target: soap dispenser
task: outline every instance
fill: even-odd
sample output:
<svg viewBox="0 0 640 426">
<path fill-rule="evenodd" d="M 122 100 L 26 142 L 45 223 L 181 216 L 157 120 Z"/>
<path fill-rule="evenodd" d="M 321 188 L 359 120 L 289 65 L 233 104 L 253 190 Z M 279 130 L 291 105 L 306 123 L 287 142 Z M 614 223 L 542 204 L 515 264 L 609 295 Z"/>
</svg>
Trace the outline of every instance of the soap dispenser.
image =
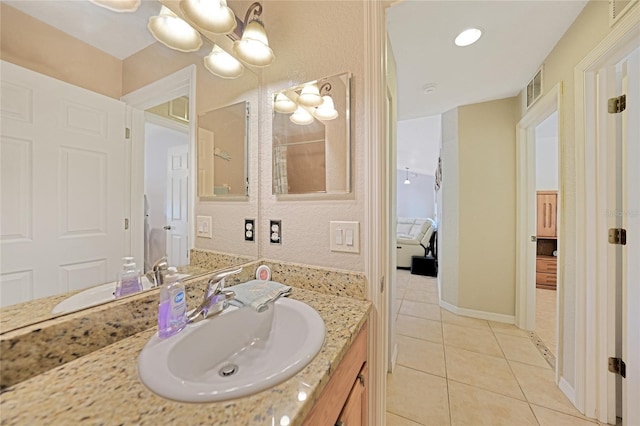
<svg viewBox="0 0 640 426">
<path fill-rule="evenodd" d="M 184 287 L 178 278 L 176 267 L 169 267 L 164 278 L 164 284 L 160 290 L 160 302 L 158 310 L 158 333 L 160 338 L 167 338 L 181 331 L 186 325 L 187 320 L 186 315 L 186 295 Z"/>
<path fill-rule="evenodd" d="M 123 267 L 119 274 L 119 275 L 116 287 L 115 296 L 117 298 L 143 291 L 143 287 L 141 282 L 140 271 L 137 269 L 132 257 L 123 257 Z"/>
</svg>

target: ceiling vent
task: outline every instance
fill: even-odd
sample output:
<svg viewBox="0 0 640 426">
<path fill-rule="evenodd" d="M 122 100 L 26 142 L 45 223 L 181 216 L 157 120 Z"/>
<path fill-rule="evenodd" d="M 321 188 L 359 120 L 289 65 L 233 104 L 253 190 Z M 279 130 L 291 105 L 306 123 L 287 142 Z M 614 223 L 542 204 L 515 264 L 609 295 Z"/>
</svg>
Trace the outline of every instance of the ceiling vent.
<svg viewBox="0 0 640 426">
<path fill-rule="evenodd" d="M 542 90 L 543 76 L 543 66 L 541 66 L 527 85 L 526 90 L 526 105 L 527 109 L 533 105 L 542 95 L 543 89 Z"/>
</svg>

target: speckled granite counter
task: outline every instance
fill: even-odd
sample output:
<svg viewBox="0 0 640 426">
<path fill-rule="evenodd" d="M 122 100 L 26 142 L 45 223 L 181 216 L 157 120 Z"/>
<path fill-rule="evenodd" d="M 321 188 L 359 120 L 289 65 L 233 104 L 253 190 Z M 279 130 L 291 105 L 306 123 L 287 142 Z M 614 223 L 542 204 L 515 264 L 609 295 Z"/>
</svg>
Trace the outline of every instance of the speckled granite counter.
<svg viewBox="0 0 640 426">
<path fill-rule="evenodd" d="M 142 332 L 15 385 L 0 396 L 0 410 L 2 414 L 2 424 L 11 425 L 38 424 L 170 424 L 259 425 L 285 424 L 287 416 L 291 425 L 301 424 L 368 317 L 370 302 L 323 294 L 295 287 L 290 297 L 304 302 L 316 309 L 325 321 L 327 333 L 322 349 L 310 364 L 294 377 L 272 388 L 249 397 L 218 403 L 193 404 L 179 403 L 156 396 L 139 381 L 137 373 L 137 356 L 150 337 L 156 332 L 155 328 Z"/>
</svg>

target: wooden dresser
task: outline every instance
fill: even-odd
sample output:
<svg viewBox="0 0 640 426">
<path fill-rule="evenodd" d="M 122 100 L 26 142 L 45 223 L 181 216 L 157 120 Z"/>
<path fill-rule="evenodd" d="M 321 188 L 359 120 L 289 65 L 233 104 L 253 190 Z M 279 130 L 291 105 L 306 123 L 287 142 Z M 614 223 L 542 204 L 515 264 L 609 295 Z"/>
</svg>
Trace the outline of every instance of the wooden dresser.
<svg viewBox="0 0 640 426">
<path fill-rule="evenodd" d="M 555 290 L 557 281 L 557 257 L 553 256 L 553 252 L 557 250 L 557 191 L 537 191 L 537 247 L 536 270 L 536 287 Z"/>
</svg>

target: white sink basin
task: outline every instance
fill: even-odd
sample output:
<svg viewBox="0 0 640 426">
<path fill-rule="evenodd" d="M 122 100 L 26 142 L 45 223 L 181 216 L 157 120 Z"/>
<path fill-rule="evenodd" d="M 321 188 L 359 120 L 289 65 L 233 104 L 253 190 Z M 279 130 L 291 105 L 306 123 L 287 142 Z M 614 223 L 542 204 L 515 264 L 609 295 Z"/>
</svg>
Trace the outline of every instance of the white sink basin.
<svg viewBox="0 0 640 426">
<path fill-rule="evenodd" d="M 97 305 L 108 301 L 115 300 L 114 294 L 116 289 L 117 281 L 112 282 L 96 286 L 71 296 L 55 306 L 52 311 L 53 314 L 61 314 L 74 311 L 88 307 Z M 149 280 L 143 275 L 141 278 L 143 287 L 143 291 L 152 287 L 152 286 Z M 189 274 L 178 274 L 179 279 L 181 279 L 189 276 Z"/>
<path fill-rule="evenodd" d="M 281 298 L 260 314 L 250 307 L 240 308 L 230 307 L 218 316 L 189 325 L 176 335 L 166 339 L 160 339 L 157 334 L 152 337 L 140 353 L 138 360 L 139 375 L 143 383 L 156 394 L 174 400 L 186 402 L 205 402 L 226 400 L 246 396 L 269 388 L 288 379 L 304 368 L 318 353 L 324 341 L 326 324 L 313 308 L 297 300 Z"/>
</svg>

